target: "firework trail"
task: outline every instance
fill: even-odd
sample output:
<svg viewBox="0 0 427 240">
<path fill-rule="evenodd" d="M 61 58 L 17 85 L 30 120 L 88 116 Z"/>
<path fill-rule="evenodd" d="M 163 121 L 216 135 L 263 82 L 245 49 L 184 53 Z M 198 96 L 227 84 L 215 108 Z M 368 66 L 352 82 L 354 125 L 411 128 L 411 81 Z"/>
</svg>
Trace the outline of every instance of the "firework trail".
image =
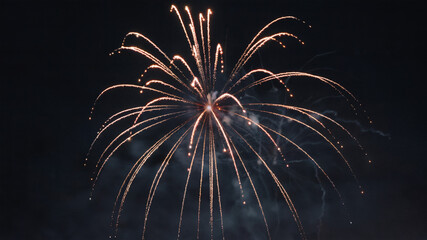
<svg viewBox="0 0 427 240">
<path fill-rule="evenodd" d="M 188 149 L 188 165 L 185 185 L 182 197 L 178 228 L 176 235 L 178 240 L 181 236 L 184 208 L 189 184 L 192 178 L 197 178 L 198 188 L 197 227 L 196 239 L 200 238 L 201 207 L 204 179 L 208 180 L 210 238 L 214 239 L 214 214 L 218 210 L 221 236 L 225 240 L 220 178 L 218 172 L 218 153 L 226 154 L 233 166 L 233 171 L 237 180 L 242 204 L 246 204 L 247 195 L 254 196 L 265 226 L 265 236 L 271 240 L 271 235 L 261 199 L 249 170 L 245 157 L 249 156 L 256 159 L 273 180 L 294 220 L 302 239 L 306 238 L 299 214 L 289 193 L 275 171 L 271 168 L 272 162 L 253 145 L 252 139 L 262 136 L 268 143 L 262 152 L 275 152 L 283 162 L 283 166 L 289 167 L 292 162 L 287 159 L 287 152 L 283 150 L 284 142 L 301 153 L 314 164 L 317 173 L 322 174 L 332 186 L 342 201 L 341 195 L 332 179 L 321 164 L 300 145 L 287 136 L 285 129 L 276 129 L 266 122 L 261 117 L 278 119 L 280 126 L 286 121 L 292 122 L 318 136 L 343 160 L 354 179 L 358 182 L 350 163 L 341 151 L 343 147 L 335 135 L 334 130 L 340 131 L 348 136 L 364 151 L 357 139 L 339 123 L 326 115 L 306 108 L 255 99 L 241 98 L 246 91 L 264 83 L 276 81 L 282 85 L 289 98 L 294 96 L 287 84 L 290 78 L 311 78 L 321 82 L 335 91 L 346 100 L 354 111 L 360 111 L 360 104 L 352 93 L 336 82 L 324 77 L 302 72 L 290 72 L 274 73 L 266 69 L 253 69 L 245 74 L 241 73 L 244 66 L 259 49 L 269 43 L 275 43 L 284 47 L 287 40 L 305 44 L 296 35 L 286 32 L 278 32 L 268 35 L 264 34 L 273 24 L 283 21 L 292 21 L 305 22 L 291 16 L 280 17 L 270 22 L 254 36 L 229 74 L 224 73 L 224 54 L 221 43 L 212 48 L 210 26 L 212 12 L 209 8 L 205 14 L 200 13 L 195 22 L 189 8 L 185 7 L 185 17 L 176 6 L 172 5 L 170 11 L 176 14 L 182 27 L 192 57 L 191 61 L 179 55 L 169 57 L 153 42 L 143 34 L 131 32 L 126 35 L 120 47 L 110 54 L 128 51 L 136 53 L 148 59 L 152 64 L 146 68 L 136 84 L 120 84 L 112 86 L 102 91 L 96 99 L 91 111 L 90 119 L 97 103 L 102 96 L 116 89 L 128 89 L 138 91 L 142 94 L 149 93 L 150 100 L 141 106 L 121 110 L 107 119 L 90 146 L 88 157 L 99 138 L 109 129 L 126 120 L 131 120 L 131 124 L 107 144 L 98 158 L 93 178 L 93 190 L 105 166 L 117 150 L 134 137 L 143 134 L 154 128 L 164 131 L 146 151 L 135 162 L 123 181 L 117 194 L 112 215 L 116 234 L 125 200 L 136 177 L 143 167 L 160 148 L 168 143 L 171 147 L 164 157 L 152 181 L 146 202 L 142 238 L 145 238 L 151 207 L 159 184 L 176 151 L 183 148 Z M 129 38 L 140 41 L 155 51 L 150 51 L 130 43 Z M 150 72 L 158 72 L 160 79 L 147 79 L 144 75 Z M 249 182 L 251 193 L 246 193 L 242 184 L 243 177 Z M 200 167 L 200 174 L 194 171 L 196 162 Z M 254 134 L 253 128 L 257 128 L 257 136 L 250 136 Z M 206 167 L 208 176 L 204 175 Z"/>
</svg>

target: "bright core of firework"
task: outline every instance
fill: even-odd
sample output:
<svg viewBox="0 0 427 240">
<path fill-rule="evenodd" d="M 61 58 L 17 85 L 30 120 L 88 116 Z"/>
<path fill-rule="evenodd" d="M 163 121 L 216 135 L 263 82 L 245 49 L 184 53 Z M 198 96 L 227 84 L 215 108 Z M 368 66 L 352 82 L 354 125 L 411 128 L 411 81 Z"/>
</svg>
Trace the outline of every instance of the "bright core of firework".
<svg viewBox="0 0 427 240">
<path fill-rule="evenodd" d="M 247 195 L 254 197 L 265 225 L 266 235 L 270 240 L 270 231 L 261 201 L 242 153 L 250 154 L 257 159 L 275 183 L 296 224 L 303 240 L 305 236 L 298 212 L 289 194 L 266 157 L 256 151 L 248 136 L 253 133 L 249 129 L 258 128 L 257 137 L 262 136 L 270 143 L 272 151 L 276 151 L 283 160 L 283 166 L 291 167 L 280 141 L 285 142 L 301 153 L 320 170 L 341 198 L 340 194 L 334 182 L 324 169 L 303 147 L 288 137 L 285 133 L 266 122 L 255 120 L 251 117 L 255 115 L 287 120 L 295 123 L 319 136 L 343 160 L 353 177 L 357 179 L 349 162 L 341 151 L 343 147 L 333 133 L 334 128 L 341 131 L 351 138 L 363 150 L 356 138 L 338 122 L 323 114 L 306 108 L 278 103 L 241 101 L 242 94 L 249 89 L 274 80 L 283 85 L 286 94 L 290 97 L 294 96 L 284 79 L 303 77 L 319 81 L 330 87 L 347 100 L 354 111 L 359 111 L 361 106 L 353 94 L 336 82 L 324 77 L 302 72 L 290 72 L 274 73 L 264 68 L 254 69 L 242 75 L 241 70 L 257 51 L 268 43 L 275 43 L 286 48 L 285 39 L 304 44 L 296 35 L 286 32 L 279 32 L 268 35 L 264 34 L 270 26 L 281 21 L 303 21 L 291 16 L 280 17 L 270 22 L 258 32 L 248 45 L 232 70 L 228 73 L 224 73 L 223 47 L 219 43 L 212 49 L 210 26 L 212 12 L 209 8 L 204 16 L 201 12 L 195 22 L 189 8 L 185 7 L 188 21 L 186 25 L 177 7 L 172 5 L 171 12 L 175 12 L 182 27 L 192 58 L 190 62 L 180 55 L 169 57 L 153 42 L 143 34 L 131 32 L 126 35 L 120 48 L 116 49 L 112 54 L 128 51 L 138 54 L 148 59 L 152 64 L 145 69 L 138 80 L 138 84 L 120 84 L 109 87 L 100 93 L 92 108 L 90 120 L 96 103 L 106 93 L 116 89 L 135 89 L 141 94 L 152 92 L 152 99 L 142 106 L 124 109 L 114 114 L 105 121 L 90 147 L 88 157 L 95 143 L 106 130 L 126 119 L 132 119 L 132 124 L 113 139 L 103 150 L 97 161 L 93 179 L 94 187 L 104 167 L 113 154 L 124 144 L 137 135 L 142 134 L 153 128 L 160 128 L 165 133 L 156 137 L 156 142 L 146 150 L 134 164 L 124 180 L 117 195 L 112 218 L 117 228 L 125 200 L 135 177 L 154 153 L 168 141 L 172 146 L 164 158 L 152 182 L 146 204 L 142 238 L 144 239 L 150 209 L 159 183 L 174 154 L 183 143 L 187 143 L 189 163 L 186 173 L 187 177 L 183 194 L 177 234 L 180 238 L 185 202 L 191 175 L 198 174 L 199 191 L 198 198 L 196 239 L 199 239 L 200 219 L 200 206 L 202 198 L 202 184 L 206 177 L 209 183 L 209 207 L 211 239 L 214 235 L 214 201 L 217 201 L 221 232 L 224 239 L 223 212 L 221 202 L 221 187 L 217 164 L 217 152 L 222 152 L 233 162 L 233 171 L 238 182 L 242 204 L 247 204 Z M 128 43 L 127 39 L 132 37 L 140 40 L 155 52 L 150 52 L 144 48 Z M 241 181 L 242 176 L 249 181 L 252 193 L 248 194 L 244 193 Z M 151 71 L 156 71 L 163 76 L 159 79 L 147 79 L 146 74 Z M 195 160 L 201 164 L 200 173 L 193 173 Z M 286 112 L 298 113 L 302 118 L 293 117 Z M 205 168 L 209 174 L 204 176 Z"/>
</svg>

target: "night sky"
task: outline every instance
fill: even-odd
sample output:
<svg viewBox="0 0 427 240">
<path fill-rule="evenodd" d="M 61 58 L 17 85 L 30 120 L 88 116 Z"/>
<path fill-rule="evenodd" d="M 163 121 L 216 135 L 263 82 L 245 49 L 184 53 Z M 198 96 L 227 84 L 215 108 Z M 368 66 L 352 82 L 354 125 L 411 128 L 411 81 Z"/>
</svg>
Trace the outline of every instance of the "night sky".
<svg viewBox="0 0 427 240">
<path fill-rule="evenodd" d="M 172 3 L 182 8 L 187 4 L 191 6 L 194 14 L 211 7 L 214 13 L 212 23 L 214 41 L 224 44 L 226 66 L 233 64 L 258 30 L 274 18 L 286 15 L 293 15 L 305 20 L 314 27 L 292 23 L 280 29 L 294 32 L 305 41 L 305 46 L 291 45 L 286 51 L 276 46 L 259 53 L 253 63 L 278 71 L 304 70 L 330 77 L 343 85 L 356 95 L 374 121 L 373 125 L 366 124 L 363 117 L 357 118 L 347 114 L 337 116 L 353 130 L 370 155 L 374 164 L 368 165 L 361 156 L 354 169 L 367 193 L 363 197 L 350 177 L 338 177 L 338 184 L 342 189 L 353 224 L 349 223 L 330 188 L 326 196 L 326 208 L 320 235 L 316 235 L 317 215 L 310 220 L 311 209 L 303 209 L 311 202 L 303 200 L 319 197 L 318 190 L 304 192 L 297 188 L 296 202 L 301 201 L 302 215 L 306 217 L 309 239 L 427 239 L 427 165 L 425 157 L 427 126 L 423 118 L 426 108 L 426 40 L 425 9 L 421 1 L 322 1 L 318 0 L 286 1 L 179 1 L 175 2 L 119 1 L 49 1 L 1 0 L 0 7 L 1 38 L 0 42 L 1 80 L 1 149 L 0 168 L 1 218 L 0 239 L 107 239 L 111 231 L 109 219 L 118 185 L 134 155 L 131 148 L 119 154 L 114 164 L 107 169 L 93 200 L 89 202 L 91 167 L 82 167 L 85 155 L 101 123 L 111 112 L 106 105 L 96 113 L 94 121 L 87 121 L 94 98 L 105 88 L 116 83 L 133 83 L 147 64 L 131 54 L 110 57 L 109 53 L 118 47 L 126 33 L 134 31 L 146 34 L 168 54 L 187 53 L 188 49 L 176 16 L 168 12 Z M 124 223 L 119 229 L 119 239 L 140 239 L 147 181 L 140 181 L 126 209 Z M 163 198 L 158 199 L 158 215 L 153 215 L 152 239 L 170 239 L 176 237 L 174 226 L 168 236 L 168 223 L 176 224 L 178 210 L 170 211 L 170 216 L 162 210 Z M 296 226 L 288 215 L 276 228 L 273 239 L 294 238 Z M 237 226 L 227 233 L 235 239 L 264 239 L 231 220 Z M 301 105 L 338 110 L 347 106 L 330 101 L 324 106 L 310 105 L 311 99 L 301 99 Z M 306 91 L 301 96 L 319 96 L 315 87 L 300 88 L 296 83 L 296 93 Z M 241 212 L 232 210 L 230 219 L 239 219 Z M 163 181 L 175 184 L 173 177 L 169 176 Z M 358 155 L 346 152 L 357 162 Z M 314 55 L 316 60 L 305 65 Z M 282 215 L 290 214 L 282 207 Z M 177 196 L 183 191 L 175 189 Z M 320 211 L 316 204 L 313 211 Z M 186 230 L 193 228 L 188 224 Z"/>
</svg>

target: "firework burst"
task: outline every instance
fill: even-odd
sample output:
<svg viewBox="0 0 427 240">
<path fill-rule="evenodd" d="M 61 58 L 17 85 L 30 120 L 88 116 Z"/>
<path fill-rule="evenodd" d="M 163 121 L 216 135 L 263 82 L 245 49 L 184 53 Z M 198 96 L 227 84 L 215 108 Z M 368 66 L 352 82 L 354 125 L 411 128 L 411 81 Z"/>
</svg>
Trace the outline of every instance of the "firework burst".
<svg viewBox="0 0 427 240">
<path fill-rule="evenodd" d="M 145 134 L 149 130 L 155 128 L 165 131 L 160 135 L 155 137 L 155 141 L 136 161 L 122 183 L 117 195 L 112 216 L 116 231 L 124 203 L 136 176 L 160 147 L 169 144 L 171 148 L 164 158 L 152 181 L 146 204 L 142 237 L 144 239 L 151 206 L 159 184 L 166 169 L 177 150 L 185 147 L 188 155 L 188 165 L 185 185 L 181 202 L 177 238 L 180 238 L 185 201 L 190 180 L 196 162 L 200 167 L 198 182 L 197 232 L 195 236 L 199 239 L 203 180 L 208 180 L 210 238 L 214 238 L 214 212 L 219 211 L 222 238 L 225 238 L 224 233 L 223 211 L 221 201 L 221 187 L 218 171 L 218 155 L 220 151 L 231 161 L 238 184 L 242 204 L 246 204 L 246 193 L 242 185 L 242 177 L 247 179 L 265 225 L 266 236 L 271 239 L 269 227 L 261 199 L 258 193 L 243 155 L 252 155 L 268 173 L 273 180 L 291 213 L 303 239 L 306 238 L 301 220 L 289 193 L 263 154 L 256 150 L 250 140 L 255 128 L 257 136 L 265 138 L 271 153 L 274 151 L 287 168 L 290 163 L 286 157 L 287 153 L 282 149 L 280 140 L 289 144 L 311 161 L 333 187 L 340 198 L 340 194 L 331 178 L 321 165 L 301 146 L 277 129 L 253 116 L 262 116 L 288 120 L 316 134 L 340 156 L 353 176 L 358 181 L 350 164 L 342 152 L 342 147 L 329 126 L 333 126 L 348 135 L 363 150 L 356 138 L 345 128 L 336 121 L 324 114 L 302 107 L 269 102 L 242 100 L 243 94 L 248 90 L 265 83 L 275 81 L 281 84 L 288 97 L 294 97 L 285 79 L 300 77 L 315 79 L 327 85 L 347 100 L 354 111 L 359 111 L 360 105 L 352 93 L 336 82 L 324 77 L 302 72 L 292 72 L 274 73 L 266 69 L 255 69 L 242 74 L 242 68 L 260 48 L 270 42 L 277 43 L 284 47 L 284 42 L 288 39 L 304 44 L 296 35 L 286 32 L 279 32 L 268 35 L 264 34 L 270 26 L 280 21 L 303 21 L 291 16 L 280 17 L 270 22 L 255 35 L 229 74 L 224 73 L 223 47 L 219 44 L 212 48 L 210 27 L 212 12 L 209 8 L 205 14 L 200 13 L 195 22 L 189 8 L 185 7 L 185 16 L 183 17 L 177 7 L 172 5 L 170 11 L 176 14 L 182 27 L 192 58 L 188 60 L 178 54 L 170 58 L 159 47 L 143 34 L 131 32 L 126 35 L 120 48 L 116 49 L 112 54 L 128 51 L 137 53 L 152 62 L 145 70 L 138 80 L 138 84 L 120 84 L 109 87 L 100 93 L 92 107 L 91 118 L 95 105 L 102 96 L 115 89 L 124 88 L 138 91 L 142 94 L 149 93 L 150 100 L 140 106 L 121 110 L 107 119 L 96 136 L 90 148 L 88 156 L 97 140 L 108 130 L 122 121 L 132 119 L 132 124 L 110 141 L 98 158 L 94 175 L 92 179 L 94 187 L 102 171 L 113 154 L 127 142 L 137 135 Z M 134 44 L 129 44 L 130 37 L 140 41 L 155 51 L 148 51 Z M 155 71 L 162 76 L 157 79 L 146 79 L 145 73 Z M 214 201 L 219 209 L 214 209 Z M 204 176 L 205 169 L 209 174 Z M 187 25 L 183 19 L 188 19 Z"/>
</svg>

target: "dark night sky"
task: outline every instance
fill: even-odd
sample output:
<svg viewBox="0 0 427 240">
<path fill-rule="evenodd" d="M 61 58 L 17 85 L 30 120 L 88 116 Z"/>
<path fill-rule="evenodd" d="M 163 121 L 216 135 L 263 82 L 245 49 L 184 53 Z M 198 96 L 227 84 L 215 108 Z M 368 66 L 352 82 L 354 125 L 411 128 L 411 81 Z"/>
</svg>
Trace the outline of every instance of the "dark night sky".
<svg viewBox="0 0 427 240">
<path fill-rule="evenodd" d="M 88 202 L 91 169 L 84 168 L 82 163 L 91 141 L 95 135 L 99 122 L 88 122 L 89 108 L 99 92 L 106 87 L 118 82 L 124 83 L 133 81 L 140 66 L 129 56 L 109 57 L 108 53 L 119 46 L 124 35 L 131 30 L 146 33 L 169 54 L 175 54 L 186 42 L 171 41 L 183 37 L 175 16 L 169 13 L 170 2 L 156 3 L 117 1 L 48 1 L 2 0 L 0 4 L 1 39 L 0 43 L 2 94 L 0 180 L 1 202 L 1 218 L 0 239 L 108 239 L 109 228 L 108 222 L 113 200 Z M 185 2 L 192 6 L 193 14 L 209 7 L 215 11 L 212 24 L 216 39 L 226 46 L 226 62 L 234 62 L 256 31 L 275 17 L 290 15 L 300 17 L 313 25 L 312 30 L 299 26 L 293 28 L 306 42 L 304 49 L 291 60 L 287 60 L 285 70 L 295 70 L 314 55 L 329 52 L 333 52 L 317 61 L 316 66 L 330 69 L 343 79 L 334 79 L 350 89 L 361 101 L 375 122 L 373 129 L 383 132 L 386 137 L 371 132 L 358 134 L 374 160 L 374 165 L 369 168 L 359 166 L 358 174 L 368 194 L 360 200 L 350 200 L 350 211 L 355 217 L 355 224 L 345 227 L 332 221 L 346 221 L 335 217 L 326 224 L 322 239 L 427 239 L 427 165 L 425 156 L 427 125 L 422 117 L 426 108 L 426 40 L 425 9 L 421 1 L 323 1 L 317 0 L 287 1 L 213 1 Z M 266 65 L 270 63 L 266 52 L 259 57 Z M 122 229 L 140 228 L 139 222 Z M 332 206 L 326 214 L 334 215 Z M 185 3 L 173 2 L 182 8 Z"/>
</svg>

